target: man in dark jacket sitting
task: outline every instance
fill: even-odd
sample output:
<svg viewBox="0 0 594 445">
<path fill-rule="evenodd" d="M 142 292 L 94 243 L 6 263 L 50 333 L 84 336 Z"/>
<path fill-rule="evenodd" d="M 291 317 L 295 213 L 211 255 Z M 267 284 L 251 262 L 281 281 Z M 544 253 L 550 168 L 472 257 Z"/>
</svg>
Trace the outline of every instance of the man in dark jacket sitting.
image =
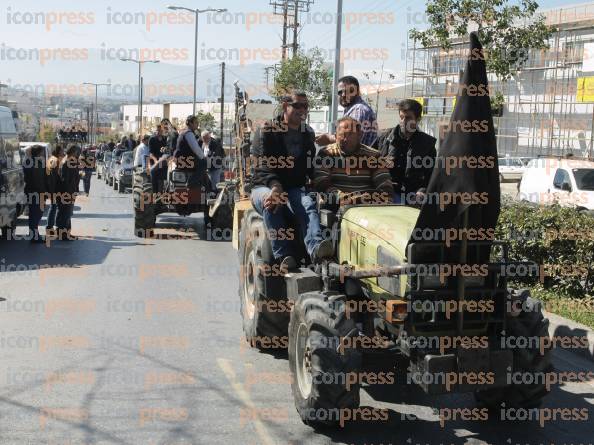
<svg viewBox="0 0 594 445">
<path fill-rule="evenodd" d="M 376 147 L 382 155 L 393 159 L 393 166 L 390 171 L 395 192 L 394 202 L 398 204 L 416 204 L 422 202 L 436 159 L 435 138 L 417 129 L 417 122 L 421 119 L 422 105 L 415 100 L 407 99 L 400 102 L 399 107 L 400 124 L 395 127 L 388 129 L 380 137 Z"/>
<path fill-rule="evenodd" d="M 269 232 L 275 261 L 286 270 L 294 269 L 297 265 L 289 236 L 280 236 L 291 229 L 285 211 L 290 211 L 296 218 L 308 252 L 313 262 L 318 262 L 333 255 L 333 248 L 331 242 L 322 238 L 319 216 L 315 201 L 307 194 L 305 187 L 308 180 L 313 180 L 313 161 L 316 153 L 314 132 L 305 122 L 309 109 L 306 93 L 294 92 L 282 99 L 282 115 L 272 121 L 267 122 L 255 131 L 252 153 L 256 160 L 251 197 L 253 206 L 263 217 L 266 228 Z"/>
<path fill-rule="evenodd" d="M 25 159 L 24 167 L 25 191 L 28 200 L 29 222 L 29 235 L 31 243 L 43 243 L 44 239 L 39 233 L 38 229 L 39 223 L 43 215 L 43 210 L 47 197 L 46 174 L 46 166 L 45 147 L 36 145 L 30 148 L 30 156 Z"/>
</svg>

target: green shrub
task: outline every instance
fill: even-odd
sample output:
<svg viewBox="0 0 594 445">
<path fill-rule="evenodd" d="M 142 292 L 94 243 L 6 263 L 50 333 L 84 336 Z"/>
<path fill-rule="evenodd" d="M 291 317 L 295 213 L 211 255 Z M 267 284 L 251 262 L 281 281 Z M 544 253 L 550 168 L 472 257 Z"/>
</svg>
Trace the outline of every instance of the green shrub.
<svg viewBox="0 0 594 445">
<path fill-rule="evenodd" d="M 514 261 L 533 261 L 539 265 L 545 276 L 541 283 L 543 288 L 573 297 L 582 297 L 592 294 L 594 283 L 594 217 L 567 207 L 553 206 L 539 207 L 521 203 L 509 203 L 502 207 L 497 230 L 497 238 L 510 242 L 510 258 Z M 518 284 L 538 285 L 538 278 L 530 277 L 519 277 L 513 280 Z"/>
</svg>

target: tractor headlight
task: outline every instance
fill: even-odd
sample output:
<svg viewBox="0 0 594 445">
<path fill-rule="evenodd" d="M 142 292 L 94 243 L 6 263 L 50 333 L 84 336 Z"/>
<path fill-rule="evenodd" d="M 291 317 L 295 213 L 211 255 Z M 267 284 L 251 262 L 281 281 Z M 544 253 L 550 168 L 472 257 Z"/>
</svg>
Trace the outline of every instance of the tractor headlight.
<svg viewBox="0 0 594 445">
<path fill-rule="evenodd" d="M 400 276 L 383 276 L 378 278 L 378 286 L 392 295 L 401 296 Z M 377 261 L 379 266 L 397 266 L 402 263 L 389 251 L 385 247 L 379 246 L 377 252 Z"/>
</svg>

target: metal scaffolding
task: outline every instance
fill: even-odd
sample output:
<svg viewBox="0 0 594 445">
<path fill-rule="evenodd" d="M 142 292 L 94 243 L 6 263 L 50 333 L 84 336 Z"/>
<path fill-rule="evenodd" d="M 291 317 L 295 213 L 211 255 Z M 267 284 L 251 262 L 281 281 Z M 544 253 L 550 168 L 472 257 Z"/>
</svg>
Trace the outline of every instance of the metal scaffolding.
<svg viewBox="0 0 594 445">
<path fill-rule="evenodd" d="M 549 41 L 549 50 L 530 51 L 528 59 L 521 71 L 506 82 L 499 81 L 494 74 L 489 73 L 489 82 L 492 92 L 497 91 L 504 94 L 504 107 L 500 116 L 495 117 L 495 123 L 499 155 L 524 156 L 552 155 L 561 156 L 569 154 L 592 157 L 594 153 L 594 97 L 589 97 L 578 90 L 578 81 L 590 83 L 590 77 L 594 88 L 594 3 L 577 6 L 544 11 L 547 23 L 558 28 Z M 421 127 L 440 140 L 453 108 L 461 72 L 466 64 L 468 41 L 460 39 L 452 42 L 452 48 L 446 51 L 438 47 L 421 47 L 417 41 L 409 38 L 407 44 L 406 77 L 406 94 L 424 102 L 424 116 Z"/>
</svg>

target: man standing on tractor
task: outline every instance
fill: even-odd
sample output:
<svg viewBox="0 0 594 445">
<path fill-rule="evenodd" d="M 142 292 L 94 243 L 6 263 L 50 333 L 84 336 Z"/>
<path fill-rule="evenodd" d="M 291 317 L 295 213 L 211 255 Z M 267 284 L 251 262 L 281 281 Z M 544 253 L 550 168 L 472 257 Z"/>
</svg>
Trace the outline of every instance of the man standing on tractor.
<svg viewBox="0 0 594 445">
<path fill-rule="evenodd" d="M 287 270 L 295 269 L 297 264 L 289 237 L 276 236 L 292 228 L 287 218 L 289 211 L 297 221 L 308 253 L 315 264 L 334 255 L 332 244 L 329 240 L 323 240 L 316 203 L 307 193 L 305 187 L 308 180 L 313 180 L 313 169 L 315 153 L 315 133 L 305 122 L 309 109 L 308 97 L 305 93 L 295 91 L 282 98 L 282 114 L 272 121 L 267 122 L 255 131 L 252 154 L 256 159 L 251 197 L 252 203 L 257 212 L 263 216 L 265 226 L 270 234 L 272 249 L 275 261 Z"/>
<path fill-rule="evenodd" d="M 385 131 L 379 138 L 375 148 L 379 150 L 382 156 L 388 157 L 393 160 L 393 165 L 390 171 L 395 192 L 394 199 L 395 204 L 417 204 L 423 201 L 426 189 L 430 179 L 436 159 L 435 138 L 417 129 L 417 124 L 422 114 L 422 107 L 420 103 L 410 98 L 399 102 L 399 110 L 400 124 Z"/>
<path fill-rule="evenodd" d="M 197 171 L 201 173 L 206 171 L 206 158 L 204 152 L 197 139 L 195 132 L 198 130 L 199 124 L 197 116 L 189 116 L 186 121 L 186 128 L 179 135 L 177 142 L 177 147 L 174 156 L 177 160 L 179 168 Z"/>
<path fill-rule="evenodd" d="M 358 79 L 352 76 L 345 76 L 338 80 L 337 92 L 340 105 L 344 108 L 344 113 L 343 117 L 350 117 L 358 121 L 362 127 L 362 132 L 361 143 L 370 147 L 374 145 L 377 139 L 378 125 L 376 115 L 372 108 L 369 105 L 360 95 L 360 85 Z M 316 138 L 316 143 L 321 146 L 326 146 L 337 142 L 336 137 L 330 134 L 323 134 Z"/>
<path fill-rule="evenodd" d="M 352 117 L 344 117 L 338 121 L 336 138 L 337 143 L 320 150 L 315 161 L 315 174 L 314 183 L 316 190 L 328 195 L 327 204 L 343 204 L 359 202 L 365 204 L 378 204 L 391 202 L 394 192 L 388 168 L 391 162 L 388 158 L 382 157 L 378 151 L 366 146 L 361 143 L 362 131 L 361 124 Z"/>
</svg>

